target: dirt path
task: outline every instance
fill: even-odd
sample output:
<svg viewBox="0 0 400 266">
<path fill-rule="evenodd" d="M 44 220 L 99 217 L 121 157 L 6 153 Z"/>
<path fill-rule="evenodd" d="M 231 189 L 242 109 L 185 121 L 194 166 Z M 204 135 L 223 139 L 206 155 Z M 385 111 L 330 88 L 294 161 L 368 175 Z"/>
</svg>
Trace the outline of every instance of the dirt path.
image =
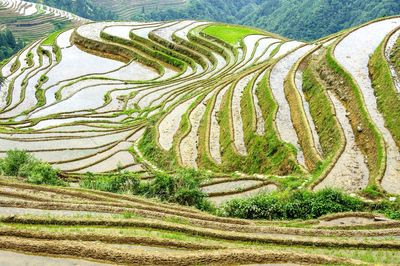
<svg viewBox="0 0 400 266">
<path fill-rule="evenodd" d="M 44 210 L 38 209 L 20 208 L 4 207 L 0 207 L 0 215 L 48 215 L 68 217 L 77 216 L 81 215 L 82 216 L 111 216 L 110 214 L 106 213 L 87 212 L 83 211 L 79 211 L 57 210 Z"/>
<path fill-rule="evenodd" d="M 112 265 L 108 264 L 99 263 L 77 259 L 67 258 L 58 258 L 25 254 L 8 251 L 0 251 L 0 265 L 5 266 L 56 266 L 54 265 L 61 266 L 101 266 Z"/>
</svg>

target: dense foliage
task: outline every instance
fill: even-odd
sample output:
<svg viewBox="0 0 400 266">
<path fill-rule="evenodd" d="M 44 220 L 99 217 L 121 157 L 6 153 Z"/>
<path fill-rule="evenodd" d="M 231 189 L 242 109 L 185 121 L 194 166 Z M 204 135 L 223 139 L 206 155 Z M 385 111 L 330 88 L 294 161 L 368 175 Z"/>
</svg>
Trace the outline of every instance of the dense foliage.
<svg viewBox="0 0 400 266">
<path fill-rule="evenodd" d="M 206 198 L 208 196 L 200 190 L 200 183 L 209 177 L 206 172 L 189 169 L 183 169 L 178 171 L 175 175 L 170 175 L 163 173 L 157 173 L 152 181 L 141 181 L 135 174 L 127 172 L 121 172 L 117 174 L 103 175 L 98 176 L 88 173 L 85 178 L 81 181 L 80 186 L 84 188 L 100 190 L 109 192 L 122 193 L 128 193 L 145 196 L 151 198 L 157 198 L 161 200 L 188 206 L 193 206 L 199 209 L 209 211 L 213 208 Z"/>
<path fill-rule="evenodd" d="M 20 41 L 17 41 L 11 31 L 7 29 L 8 30 L 0 31 L 0 61 L 1 61 L 11 56 L 19 50 L 23 48 L 24 44 Z"/>
<path fill-rule="evenodd" d="M 317 218 L 323 215 L 331 213 L 354 211 L 362 211 L 364 208 L 364 204 L 360 199 L 349 196 L 341 192 L 331 189 L 326 189 L 316 192 L 303 190 L 287 193 L 281 193 L 261 194 L 257 196 L 246 199 L 236 199 L 231 201 L 224 205 L 221 211 L 223 215 L 240 218 L 255 219 L 282 220 L 285 219 L 308 219 Z"/>
<path fill-rule="evenodd" d="M 400 13 L 400 5 L 398 0 L 373 0 L 369 1 L 359 0 L 350 1 L 342 0 L 303 0 L 303 1 L 291 0 L 191 0 L 185 9 L 181 10 L 174 9 L 147 13 L 136 16 L 134 19 L 151 20 L 192 19 L 208 20 L 247 25 L 261 28 L 291 38 L 309 40 L 316 39 L 371 20 L 377 18 L 385 16 L 395 15 Z"/>
<path fill-rule="evenodd" d="M 96 20 L 109 20 L 116 19 L 116 15 L 112 11 L 103 8 L 96 5 L 95 1 L 87 0 L 77 0 L 73 1 L 69 0 L 34 0 L 30 2 L 35 2 L 40 3 L 67 11 L 87 19 Z"/>
<path fill-rule="evenodd" d="M 31 155 L 24 151 L 14 150 L 10 150 L 4 159 L 0 159 L 0 174 L 3 175 L 21 177 L 25 179 L 28 183 L 53 185 L 64 186 L 65 184 L 59 177 L 59 171 L 55 169 L 49 164 L 41 161 L 35 158 Z"/>
</svg>

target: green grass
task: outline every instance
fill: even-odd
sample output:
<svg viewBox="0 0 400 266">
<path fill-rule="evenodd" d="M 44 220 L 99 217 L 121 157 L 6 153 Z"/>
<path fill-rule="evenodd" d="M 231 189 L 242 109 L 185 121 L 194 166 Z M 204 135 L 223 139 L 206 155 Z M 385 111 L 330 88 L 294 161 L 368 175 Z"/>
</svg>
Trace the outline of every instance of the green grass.
<svg viewBox="0 0 400 266">
<path fill-rule="evenodd" d="M 392 49 L 390 56 L 390 60 L 395 69 L 396 69 L 397 73 L 400 73 L 400 37 L 399 37 L 396 42 L 393 48 Z"/>
<path fill-rule="evenodd" d="M 312 60 L 308 64 L 303 73 L 303 91 L 306 99 L 309 104 L 310 113 L 315 124 L 319 138 L 323 154 L 323 162 L 319 170 L 313 172 L 311 182 L 316 181 L 319 177 L 322 178 L 325 176 L 326 172 L 336 161 L 336 157 L 339 156 L 345 143 L 345 140 L 338 121 L 335 115 L 335 111 L 329 99 L 322 81 L 318 76 L 317 65 L 319 61 Z M 326 108 L 321 108 L 322 105 Z"/>
<path fill-rule="evenodd" d="M 383 41 L 373 54 L 369 62 L 369 70 L 373 88 L 374 88 L 376 94 L 378 109 L 383 115 L 385 120 L 385 124 L 391 133 L 397 145 L 400 147 L 400 94 L 398 93 L 392 78 L 389 65 L 385 57 L 384 53 L 386 41 Z M 400 41 L 398 41 L 393 50 L 397 55 L 400 59 Z"/>
<path fill-rule="evenodd" d="M 63 30 L 59 30 L 61 31 L 56 31 L 49 35 L 42 43 L 42 45 L 47 46 L 52 46 L 55 42 L 55 41 L 60 34 L 61 34 Z"/>
<path fill-rule="evenodd" d="M 279 138 L 275 129 L 274 118 L 277 105 L 272 96 L 268 84 L 269 75 L 265 75 L 256 90 L 259 102 L 265 122 L 265 135 L 259 136 L 255 131 L 255 115 L 251 93 L 251 89 L 255 81 L 254 78 L 246 87 L 243 92 L 243 96 L 241 102 L 241 115 L 243 120 L 244 138 L 248 154 L 247 156 L 243 156 L 237 153 L 234 145 L 234 141 L 231 130 L 233 126 L 232 116 L 230 108 L 234 86 L 230 88 L 224 96 L 221 103 L 221 108 L 218 114 L 218 118 L 220 125 L 220 140 L 222 160 L 221 168 L 225 172 L 230 172 L 239 171 L 250 174 L 259 173 L 267 175 L 288 175 L 301 173 L 295 159 L 295 148 L 288 144 L 282 142 Z"/>
<path fill-rule="evenodd" d="M 261 31 L 255 29 L 232 25 L 211 25 L 203 30 L 204 33 L 211 36 L 221 40 L 233 46 L 239 46 L 240 41 L 242 41 L 244 37 L 249 36 L 247 35 L 262 34 L 266 34 Z"/>
</svg>

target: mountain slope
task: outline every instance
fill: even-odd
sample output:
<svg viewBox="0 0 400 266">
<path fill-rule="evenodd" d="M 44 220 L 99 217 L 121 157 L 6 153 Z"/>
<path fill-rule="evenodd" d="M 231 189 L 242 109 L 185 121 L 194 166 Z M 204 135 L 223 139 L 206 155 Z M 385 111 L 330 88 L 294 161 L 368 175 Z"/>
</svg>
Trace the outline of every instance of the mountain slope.
<svg viewBox="0 0 400 266">
<path fill-rule="evenodd" d="M 195 20 L 159 22 L 103 22 L 89 23 L 51 34 L 48 38 L 32 42 L 2 67 L 3 85 L 0 89 L 0 264 L 90 264 L 92 259 L 104 264 L 143 265 L 228 265 L 247 264 L 362 265 L 400 265 L 400 222 L 392 219 L 400 219 L 400 98 L 399 75 L 400 15 L 373 21 L 308 44 L 255 28 Z"/>
<path fill-rule="evenodd" d="M 187 19 L 205 19 L 230 23 L 240 24 L 258 27 L 290 38 L 308 40 L 317 39 L 339 31 L 368 21 L 380 17 L 400 14 L 400 4 L 398 0 L 375 0 L 369 1 L 357 0 L 353 1 L 339 0 L 307 0 L 303 1 L 287 0 L 268 0 L 264 1 L 252 0 L 246 1 L 226 0 L 194 0 L 189 2 L 187 8 L 180 10 L 175 9 L 164 11 L 147 13 L 143 16 L 134 17 L 154 20 Z"/>
<path fill-rule="evenodd" d="M 133 16 L 138 14 L 150 12 L 154 12 L 156 13 L 162 10 L 169 9 L 178 9 L 184 7 L 187 1 L 185 0 L 96 0 L 95 3 L 100 7 L 110 10 L 116 14 L 117 14 L 118 18 L 124 20 L 131 20 Z"/>
<path fill-rule="evenodd" d="M 65 11 L 64 11 L 39 4 L 17 0 L 0 0 L 0 23 L 12 32 L 16 38 L 27 42 L 40 38 L 54 31 L 62 29 L 62 28 L 76 26 L 89 21 Z"/>
<path fill-rule="evenodd" d="M 253 28 L 188 20 L 150 23 L 108 22 L 90 23 L 54 36 L 43 43 L 34 42 L 2 68 L 2 73 L 9 83 L 9 90 L 3 89 L 0 118 L 2 125 L 10 131 L 21 131 L 17 137 L 10 136 L 1 143 L 3 155 L 11 147 L 26 150 L 53 164 L 67 175 L 79 175 L 89 172 L 101 173 L 123 169 L 144 173 L 158 169 L 173 171 L 178 167 L 200 168 L 230 175 L 236 171 L 253 180 L 246 189 L 253 190 L 271 185 L 266 181 L 275 181 L 274 176 L 288 177 L 295 176 L 294 181 L 281 185 L 320 188 L 332 185 L 350 192 L 357 192 L 373 185 L 380 191 L 396 194 L 400 193 L 400 163 L 397 159 L 400 140 L 397 112 L 390 112 L 400 101 L 396 95 L 396 84 L 389 86 L 395 78 L 390 76 L 397 67 L 377 67 L 383 62 L 395 66 L 388 57 L 370 60 L 370 55 L 383 49 L 394 50 L 400 19 L 395 17 L 376 21 L 325 39 L 318 44 L 288 40 L 278 35 Z M 369 68 L 381 71 L 370 80 Z M 70 131 L 75 131 L 75 138 L 64 139 Z M 390 44 L 378 46 L 393 34 Z M 61 149 L 66 145 L 71 147 L 68 153 Z M 389 76 L 383 81 L 377 77 L 384 74 Z M 374 90 L 381 94 L 378 102 Z M 385 97 L 391 100 L 382 106 Z M 43 142 L 40 148 L 36 146 L 39 140 Z M 52 133 L 57 127 L 60 135 Z M 330 107 L 321 112 L 321 106 Z"/>
<path fill-rule="evenodd" d="M 116 14 L 112 12 L 114 11 L 108 7 L 110 6 L 99 6 L 100 1 L 82 0 L 77 0 L 73 1 L 69 0 L 32 0 L 31 2 L 39 3 L 67 11 L 87 19 L 96 20 L 107 20 L 116 19 Z"/>
</svg>

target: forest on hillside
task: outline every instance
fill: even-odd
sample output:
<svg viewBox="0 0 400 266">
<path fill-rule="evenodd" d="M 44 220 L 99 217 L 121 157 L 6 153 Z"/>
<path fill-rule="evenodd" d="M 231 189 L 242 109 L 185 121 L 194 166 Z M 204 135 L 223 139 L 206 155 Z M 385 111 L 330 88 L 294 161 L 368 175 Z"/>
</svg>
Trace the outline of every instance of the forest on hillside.
<svg viewBox="0 0 400 266">
<path fill-rule="evenodd" d="M 2 61 L 15 53 L 19 50 L 23 48 L 24 44 L 20 41 L 17 41 L 14 36 L 10 30 L 7 29 L 5 30 L 0 31 L 0 61 Z"/>
<path fill-rule="evenodd" d="M 395 15 L 400 13 L 400 0 L 355 0 L 351 1 L 343 0 L 306 0 L 302 1 L 294 0 L 193 0 L 188 3 L 187 8 L 179 10 L 173 9 L 162 11 L 145 13 L 131 18 L 134 20 L 154 20 L 193 19 L 207 20 L 246 25 L 261 28 L 293 39 L 312 40 L 317 39 L 353 26 L 381 17 Z"/>
</svg>

